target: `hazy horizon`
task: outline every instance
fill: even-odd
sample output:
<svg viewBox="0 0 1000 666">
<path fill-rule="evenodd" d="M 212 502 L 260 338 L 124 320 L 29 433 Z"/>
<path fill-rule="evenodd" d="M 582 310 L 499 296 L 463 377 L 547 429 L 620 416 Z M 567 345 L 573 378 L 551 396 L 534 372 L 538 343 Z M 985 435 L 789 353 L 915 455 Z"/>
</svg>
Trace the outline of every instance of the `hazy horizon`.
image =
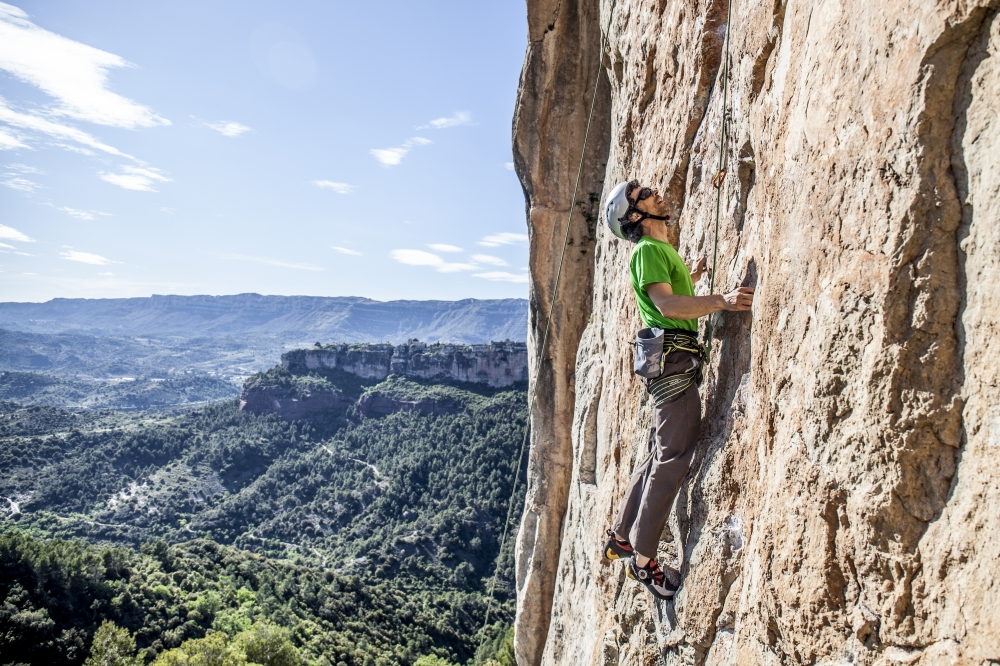
<svg viewBox="0 0 1000 666">
<path fill-rule="evenodd" d="M 149 299 L 159 297 L 171 297 L 175 296 L 193 298 L 201 297 L 220 298 L 243 296 L 258 296 L 266 298 L 319 298 L 342 299 L 362 299 L 382 303 L 389 303 L 397 301 L 426 302 L 458 302 L 468 300 L 490 301 L 503 300 L 520 300 L 527 301 L 527 295 L 495 298 L 483 298 L 474 296 L 457 298 L 392 298 L 382 299 L 348 294 L 338 295 L 286 294 L 251 292 L 240 292 L 225 294 L 197 293 L 187 294 L 168 293 L 160 294 L 155 293 L 143 296 L 97 296 L 91 297 L 69 296 L 56 296 L 43 300 L 12 300 L 0 301 L 0 305 L 7 304 L 44 304 L 54 300 L 106 300 Z"/>
</svg>

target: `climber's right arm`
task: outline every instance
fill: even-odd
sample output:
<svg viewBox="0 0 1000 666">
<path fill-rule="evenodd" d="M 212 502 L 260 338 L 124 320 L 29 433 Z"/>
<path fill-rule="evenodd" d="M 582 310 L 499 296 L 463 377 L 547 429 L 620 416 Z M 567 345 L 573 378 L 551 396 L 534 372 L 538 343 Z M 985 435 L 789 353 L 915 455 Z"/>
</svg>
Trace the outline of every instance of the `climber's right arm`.
<svg viewBox="0 0 1000 666">
<path fill-rule="evenodd" d="M 721 310 L 734 311 L 745 311 L 751 309 L 754 291 L 753 287 L 741 287 L 724 295 L 716 294 L 705 296 L 694 296 L 674 295 L 670 283 L 661 282 L 647 285 L 646 291 L 656 307 L 664 317 L 674 319 L 695 319 Z"/>
</svg>

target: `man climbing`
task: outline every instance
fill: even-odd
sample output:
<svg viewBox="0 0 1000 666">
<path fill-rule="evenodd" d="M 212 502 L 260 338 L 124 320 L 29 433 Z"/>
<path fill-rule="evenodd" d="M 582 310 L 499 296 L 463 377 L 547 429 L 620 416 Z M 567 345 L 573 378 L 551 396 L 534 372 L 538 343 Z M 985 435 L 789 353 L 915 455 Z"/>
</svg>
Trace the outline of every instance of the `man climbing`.
<svg viewBox="0 0 1000 666">
<path fill-rule="evenodd" d="M 604 548 L 604 556 L 611 560 L 628 557 L 626 575 L 644 584 L 656 598 L 671 599 L 678 588 L 666 578 L 655 558 L 660 536 L 675 498 L 692 460 L 700 429 L 701 407 L 698 385 L 702 348 L 697 339 L 698 318 L 721 310 L 742 311 L 751 309 L 754 288 L 742 287 L 723 295 L 695 296 L 693 286 L 706 272 L 706 260 L 702 257 L 690 273 L 675 249 L 679 239 L 679 224 L 670 220 L 667 207 L 658 191 L 642 187 L 635 180 L 617 185 L 607 197 L 606 222 L 616 237 L 636 243 L 630 259 L 630 273 L 641 319 L 646 327 L 664 329 L 664 355 L 661 375 L 647 381 L 647 387 L 654 400 L 648 455 L 632 476 Z"/>
</svg>

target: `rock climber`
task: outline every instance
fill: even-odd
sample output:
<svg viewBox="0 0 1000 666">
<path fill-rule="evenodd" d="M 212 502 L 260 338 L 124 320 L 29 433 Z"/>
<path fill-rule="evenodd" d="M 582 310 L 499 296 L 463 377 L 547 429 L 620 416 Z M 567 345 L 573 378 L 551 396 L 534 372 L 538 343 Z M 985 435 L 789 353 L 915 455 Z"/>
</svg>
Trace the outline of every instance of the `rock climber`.
<svg viewBox="0 0 1000 666">
<path fill-rule="evenodd" d="M 618 184 L 606 199 L 606 222 L 616 237 L 635 243 L 630 260 L 630 274 L 641 320 L 648 328 L 664 330 L 663 372 L 646 383 L 654 402 L 648 455 L 633 474 L 602 553 L 610 560 L 626 558 L 626 573 L 661 599 L 671 599 L 679 587 L 670 581 L 656 561 L 657 548 L 672 505 L 691 463 L 700 430 L 701 405 L 698 387 L 704 349 L 697 340 L 698 318 L 720 311 L 749 311 L 755 289 L 742 286 L 728 293 L 695 297 L 693 285 L 708 271 L 705 257 L 699 258 L 690 272 L 675 248 L 679 242 L 680 224 L 669 219 L 668 208 L 658 191 L 631 181 Z"/>
</svg>

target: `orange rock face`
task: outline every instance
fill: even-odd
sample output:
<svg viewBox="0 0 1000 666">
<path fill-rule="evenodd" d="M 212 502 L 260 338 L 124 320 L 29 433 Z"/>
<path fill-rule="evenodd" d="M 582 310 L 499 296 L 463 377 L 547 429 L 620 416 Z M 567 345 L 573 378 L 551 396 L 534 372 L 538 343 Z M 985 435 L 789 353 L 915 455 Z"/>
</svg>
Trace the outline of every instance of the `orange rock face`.
<svg viewBox="0 0 1000 666">
<path fill-rule="evenodd" d="M 997 2 L 818 2 L 733 0 L 728 150 L 724 151 L 716 291 L 749 284 L 758 288 L 752 313 L 717 317 L 712 364 L 702 388 L 705 418 L 700 448 L 661 542 L 661 559 L 680 568 L 683 583 L 675 603 L 657 603 L 616 565 L 602 565 L 599 548 L 634 465 L 644 456 L 650 405 L 632 370 L 630 341 L 640 326 L 627 276 L 630 245 L 609 235 L 592 199 L 629 176 L 661 189 L 681 224 L 680 254 L 689 258 L 712 254 L 720 131 L 723 125 L 721 68 L 729 7 L 723 2 L 528 0 L 529 43 L 514 124 L 515 164 L 528 196 L 532 272 L 529 357 L 534 362 L 554 302 L 535 409 L 526 507 L 517 541 L 518 609 L 515 645 L 520 664 L 983 664 L 1000 654 L 1000 467 L 1000 361 L 987 350 L 1000 348 L 1000 25 Z M 577 213 L 568 216 L 597 71 L 602 71 Z M 568 218 L 571 241 L 558 294 L 552 292 Z"/>
</svg>

